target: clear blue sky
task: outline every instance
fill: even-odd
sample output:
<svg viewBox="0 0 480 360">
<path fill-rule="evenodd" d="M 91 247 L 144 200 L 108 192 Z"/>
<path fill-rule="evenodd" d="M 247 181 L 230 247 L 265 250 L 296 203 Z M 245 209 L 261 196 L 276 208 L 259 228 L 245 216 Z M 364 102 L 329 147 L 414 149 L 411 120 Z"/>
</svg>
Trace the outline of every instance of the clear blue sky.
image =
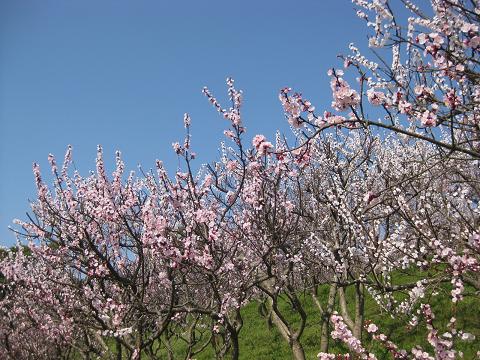
<svg viewBox="0 0 480 360">
<path fill-rule="evenodd" d="M 276 129 L 288 131 L 277 96 L 281 87 L 290 86 L 300 91 L 320 108 L 329 106 L 331 99 L 326 71 L 329 67 L 341 65 L 335 55 L 348 52 L 348 42 L 365 43 L 367 34 L 365 26 L 357 17 L 349 0 L 249 1 L 143 1 L 104 0 L 98 1 L 2 0 L 0 8 L 0 245 L 12 245 L 15 237 L 6 229 L 13 218 L 24 218 L 29 208 L 28 200 L 36 197 L 31 162 L 39 162 L 45 175 L 49 174 L 47 156 L 50 152 L 62 160 L 67 144 L 73 144 L 75 166 L 84 174 L 95 167 L 96 144 L 103 144 L 107 162 L 114 164 L 114 150 L 121 150 L 129 171 L 140 163 L 147 169 L 153 166 L 155 159 L 163 159 L 169 170 L 175 170 L 179 163 L 170 147 L 172 142 L 183 138 L 183 112 L 190 112 L 193 124 L 193 145 L 199 155 L 198 164 L 216 159 L 226 123 L 215 112 L 200 92 L 205 84 L 222 100 L 226 98 L 224 79 L 232 75 L 245 94 L 244 121 L 250 138 L 259 132 L 273 138 Z"/>
</svg>

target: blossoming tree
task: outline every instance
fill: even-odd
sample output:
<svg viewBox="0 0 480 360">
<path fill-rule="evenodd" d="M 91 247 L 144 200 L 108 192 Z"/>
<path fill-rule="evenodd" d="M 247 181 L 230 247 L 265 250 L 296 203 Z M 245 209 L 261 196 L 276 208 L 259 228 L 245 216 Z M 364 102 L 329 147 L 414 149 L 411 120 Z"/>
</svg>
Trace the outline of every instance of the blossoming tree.
<svg viewBox="0 0 480 360">
<path fill-rule="evenodd" d="M 301 294 L 308 293 L 320 312 L 318 353 L 319 359 L 352 358 L 373 359 L 382 357 L 375 349 L 382 348 L 398 359 L 449 359 L 462 356 L 462 342 L 475 340 L 475 329 L 461 327 L 454 314 L 463 297 L 478 297 L 480 264 L 479 107 L 478 60 L 480 8 L 476 1 L 431 0 L 431 9 L 421 9 L 409 1 L 401 1 L 409 15 L 404 28 L 387 0 L 354 0 L 359 15 L 374 32 L 369 42 L 378 60 L 370 61 L 352 44 L 352 54 L 342 57 L 345 70 L 331 69 L 332 107 L 319 115 L 312 103 L 287 87 L 278 95 L 293 133 L 293 144 L 278 133 L 274 141 L 260 134 L 248 139 L 242 119 L 242 92 L 237 90 L 232 79 L 227 79 L 229 107 L 224 108 L 207 87 L 202 91 L 216 110 L 228 121 L 221 158 L 194 171 L 196 156 L 191 144 L 190 117 L 185 113 L 186 140 L 172 144 L 174 152 L 183 160 L 183 167 L 170 177 L 159 160 L 149 173 L 124 175 L 124 165 L 118 152 L 114 174 L 107 175 L 101 147 L 97 151 L 96 171 L 85 177 L 70 169 L 71 151 L 70 147 L 60 168 L 52 154 L 49 158 L 53 180 L 51 187 L 44 182 L 38 164 L 33 166 L 38 195 L 28 219 L 18 222 L 24 247 L 5 253 L 0 261 L 0 358 L 106 358 L 123 359 L 194 358 L 208 348 L 219 358 L 239 359 L 241 352 L 239 338 L 243 326 L 242 307 L 252 300 L 260 301 L 262 313 L 290 347 L 294 359 L 305 359 L 304 331 L 309 317 Z M 402 348 L 376 324 L 366 318 L 365 301 L 374 300 L 382 314 L 405 320 L 411 328 L 424 327 L 430 348 Z M 436 324 L 432 302 L 435 297 L 447 297 L 452 305 L 449 324 Z M 333 339 L 345 343 L 348 354 L 331 354 Z M 286 302 L 297 316 L 294 322 L 280 304 Z M 348 81 L 350 72 L 358 75 L 357 84 Z M 325 298 L 319 289 L 327 289 Z"/>
</svg>

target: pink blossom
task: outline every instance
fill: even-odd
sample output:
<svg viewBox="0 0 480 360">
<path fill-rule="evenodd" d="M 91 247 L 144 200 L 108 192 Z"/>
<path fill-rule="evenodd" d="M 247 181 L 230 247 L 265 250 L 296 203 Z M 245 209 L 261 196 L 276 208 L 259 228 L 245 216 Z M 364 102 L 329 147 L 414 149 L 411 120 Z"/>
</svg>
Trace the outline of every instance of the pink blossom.
<svg viewBox="0 0 480 360">
<path fill-rule="evenodd" d="M 253 138 L 252 142 L 253 146 L 257 149 L 259 155 L 263 155 L 268 153 L 269 150 L 273 148 L 273 146 L 271 142 L 266 141 L 266 139 L 264 135 L 257 135 Z"/>
<path fill-rule="evenodd" d="M 227 204 L 232 205 L 234 201 L 235 197 L 235 193 L 231 191 L 229 191 L 226 196 L 226 198 Z"/>
<path fill-rule="evenodd" d="M 420 119 L 423 126 L 429 127 L 436 126 L 437 117 L 436 114 L 431 111 L 427 110 L 422 114 L 422 115 Z"/>
<path fill-rule="evenodd" d="M 332 322 L 334 329 L 331 334 L 334 339 L 338 339 L 342 341 L 355 353 L 361 355 L 366 354 L 364 355 L 369 355 L 369 359 L 376 359 L 376 357 L 372 354 L 368 354 L 361 344 L 360 340 L 355 338 L 344 322 L 342 316 L 341 318 L 335 311 L 331 317 Z"/>
<path fill-rule="evenodd" d="M 317 354 L 317 358 L 320 360 L 335 360 L 337 358 L 335 354 L 330 354 L 321 352 Z"/>
<path fill-rule="evenodd" d="M 480 36 L 473 36 L 468 42 L 468 46 L 474 49 L 478 48 L 480 45 Z"/>
<path fill-rule="evenodd" d="M 367 328 L 367 332 L 372 333 L 373 333 L 377 332 L 378 328 L 375 324 L 371 323 L 372 324 L 369 324 Z"/>
<path fill-rule="evenodd" d="M 400 113 L 405 114 L 410 114 L 413 108 L 412 104 L 404 100 L 400 100 L 398 107 Z"/>
<path fill-rule="evenodd" d="M 344 80 L 340 77 L 332 76 L 331 83 L 331 87 L 334 101 L 332 103 L 332 107 L 337 110 L 340 111 L 344 110 L 349 107 L 354 106 L 358 104 L 360 100 L 360 96 L 354 89 L 350 88 L 349 84 Z M 340 70 L 337 71 L 337 76 L 340 76 Z"/>
<path fill-rule="evenodd" d="M 175 153 L 180 154 L 182 151 L 182 149 L 179 143 L 180 142 L 176 142 L 172 143 L 172 148 L 174 149 Z"/>
<path fill-rule="evenodd" d="M 236 169 L 238 164 L 236 161 L 228 161 L 226 165 L 226 168 L 230 171 L 232 171 Z"/>
<path fill-rule="evenodd" d="M 420 33 L 417 37 L 417 42 L 421 45 L 425 44 L 428 40 L 428 36 L 426 34 L 422 33 Z"/>
<path fill-rule="evenodd" d="M 467 33 L 474 32 L 472 33 L 478 32 L 478 26 L 474 24 L 468 23 L 464 23 L 461 28 L 461 31 L 465 33 Z"/>
<path fill-rule="evenodd" d="M 252 142 L 253 146 L 258 149 L 258 148 L 262 142 L 266 141 L 266 139 L 264 135 L 257 135 L 253 138 Z"/>
<path fill-rule="evenodd" d="M 336 115 L 332 115 L 331 113 L 327 112 L 325 112 L 324 115 L 324 119 L 330 124 L 334 124 L 339 125 L 345 122 L 346 120 L 346 118 L 342 116 Z"/>
<path fill-rule="evenodd" d="M 433 44 L 440 45 L 444 43 L 444 39 L 443 38 L 439 33 L 433 32 L 429 34 L 430 39 L 435 43 Z"/>
<path fill-rule="evenodd" d="M 371 89 L 367 91 L 367 96 L 370 103 L 375 106 L 379 106 L 385 103 L 386 98 L 384 93 L 382 92 L 378 92 L 372 89 Z"/>
<path fill-rule="evenodd" d="M 229 130 L 225 130 L 224 132 L 225 136 L 227 136 L 229 138 L 233 139 L 235 137 L 235 133 L 234 135 L 233 131 Z"/>
<path fill-rule="evenodd" d="M 301 128 L 303 124 L 299 117 L 293 117 L 293 116 L 288 118 L 288 121 L 291 126 L 295 128 Z"/>
<path fill-rule="evenodd" d="M 459 105 L 461 104 L 460 98 L 455 94 L 455 90 L 453 89 L 451 89 L 445 94 L 443 99 L 446 106 L 452 109 L 454 109 Z"/>
</svg>

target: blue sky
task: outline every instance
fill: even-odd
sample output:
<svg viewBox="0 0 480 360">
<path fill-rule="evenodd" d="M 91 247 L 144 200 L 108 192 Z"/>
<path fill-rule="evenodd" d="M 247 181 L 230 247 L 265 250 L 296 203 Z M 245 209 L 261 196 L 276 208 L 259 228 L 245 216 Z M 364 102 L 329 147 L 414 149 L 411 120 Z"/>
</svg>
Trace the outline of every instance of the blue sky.
<svg viewBox="0 0 480 360">
<path fill-rule="evenodd" d="M 341 65 L 335 55 L 348 52 L 348 42 L 366 44 L 367 32 L 361 20 L 357 18 L 349 0 L 249 1 L 138 1 L 106 0 L 98 1 L 2 0 L 0 8 L 0 245 L 12 245 L 16 239 L 7 229 L 13 218 L 24 218 L 29 208 L 29 200 L 36 196 L 31 168 L 33 160 L 39 162 L 45 175 L 49 174 L 47 157 L 50 152 L 62 160 L 67 145 L 72 143 L 75 166 L 83 175 L 95 167 L 96 144 L 103 144 L 107 163 L 114 164 L 114 150 L 121 150 L 128 170 L 135 169 L 139 163 L 148 170 L 157 158 L 163 160 L 170 171 L 174 171 L 179 163 L 171 147 L 172 142 L 183 139 L 183 112 L 189 112 L 192 118 L 193 146 L 199 156 L 198 164 L 216 159 L 226 122 L 219 117 L 201 93 L 202 86 L 208 86 L 221 101 L 226 98 L 225 77 L 235 77 L 237 87 L 244 90 L 244 120 L 249 138 L 260 132 L 272 139 L 276 130 L 289 131 L 278 99 L 278 89 L 288 85 L 301 92 L 321 110 L 332 102 L 326 73 L 329 67 Z"/>
</svg>

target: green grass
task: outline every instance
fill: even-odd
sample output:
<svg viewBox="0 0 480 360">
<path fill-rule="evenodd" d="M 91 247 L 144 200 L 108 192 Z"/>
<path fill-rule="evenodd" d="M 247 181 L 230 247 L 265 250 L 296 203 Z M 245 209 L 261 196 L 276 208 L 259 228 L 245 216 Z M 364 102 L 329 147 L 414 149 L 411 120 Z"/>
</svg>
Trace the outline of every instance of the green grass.
<svg viewBox="0 0 480 360">
<path fill-rule="evenodd" d="M 257 302 L 252 302 L 242 310 L 244 326 L 240 334 L 240 359 L 264 360 L 277 359 L 291 359 L 290 349 L 275 327 L 270 327 L 265 319 L 260 315 Z M 464 353 L 464 359 L 474 359 L 480 347 L 480 301 L 477 296 L 467 296 L 454 309 L 449 298 L 450 289 L 447 285 L 439 290 L 445 292 L 439 296 L 432 298 L 431 304 L 435 315 L 435 324 L 441 335 L 446 329 L 446 325 L 452 316 L 457 317 L 457 328 L 466 330 L 474 334 L 477 339 L 473 342 L 461 342 L 459 347 Z M 389 336 L 401 348 L 409 350 L 418 343 L 426 350 L 433 350 L 427 341 L 425 324 L 421 322 L 419 326 L 412 329 L 407 326 L 408 319 L 394 319 L 381 310 L 371 297 L 367 296 L 365 303 L 365 320 L 371 320 L 377 324 L 382 332 Z M 307 359 L 315 359 L 319 351 L 320 341 L 320 314 L 313 302 L 310 294 L 301 294 L 300 297 L 303 305 L 308 315 L 306 327 L 301 339 Z M 365 338 L 364 343 L 368 349 L 376 354 L 379 359 L 391 359 L 390 355 L 376 342 L 371 343 L 369 338 Z M 298 316 L 284 300 L 278 305 L 289 321 L 298 322 Z M 348 352 L 344 345 L 331 339 L 329 352 Z M 199 360 L 215 359 L 215 355 L 211 347 L 207 347 L 205 351 L 195 357 Z M 328 287 L 321 287 L 318 298 L 325 300 L 328 292 Z M 347 300 L 353 307 L 353 289 L 347 289 Z M 178 342 L 175 350 L 178 355 L 183 354 L 184 346 Z"/>
</svg>

